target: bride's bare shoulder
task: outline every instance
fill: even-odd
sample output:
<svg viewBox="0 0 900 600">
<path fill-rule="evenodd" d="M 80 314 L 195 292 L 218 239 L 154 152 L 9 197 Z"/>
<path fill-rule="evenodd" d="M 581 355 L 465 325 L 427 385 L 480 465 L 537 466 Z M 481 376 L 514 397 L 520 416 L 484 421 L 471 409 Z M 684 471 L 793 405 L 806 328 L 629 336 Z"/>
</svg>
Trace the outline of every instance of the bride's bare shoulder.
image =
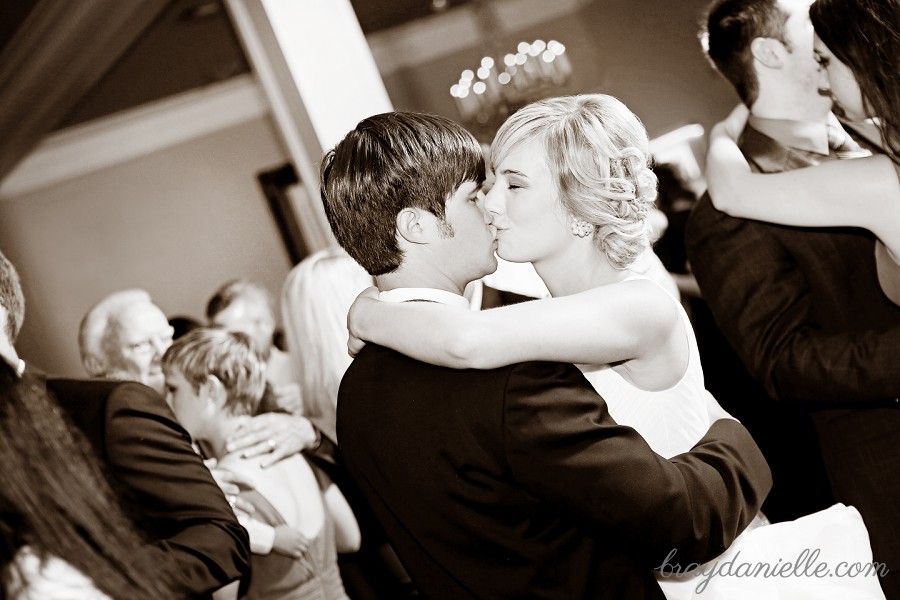
<svg viewBox="0 0 900 600">
<path fill-rule="evenodd" d="M 615 295 L 622 306 L 623 316 L 635 322 L 645 329 L 653 331 L 670 331 L 678 325 L 678 310 L 675 299 L 662 287 L 652 280 L 645 278 L 636 278 L 612 284 L 615 288 Z"/>
</svg>

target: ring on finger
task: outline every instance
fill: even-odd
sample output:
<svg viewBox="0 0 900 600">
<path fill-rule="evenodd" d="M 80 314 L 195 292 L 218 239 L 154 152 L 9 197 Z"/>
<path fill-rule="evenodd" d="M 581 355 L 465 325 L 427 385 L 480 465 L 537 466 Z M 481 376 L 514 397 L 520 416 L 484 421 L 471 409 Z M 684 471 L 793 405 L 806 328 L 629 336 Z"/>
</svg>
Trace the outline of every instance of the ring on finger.
<svg viewBox="0 0 900 600">
<path fill-rule="evenodd" d="M 276 447 L 276 443 L 273 439 L 269 439 L 268 438 L 267 443 L 269 447 L 269 452 L 274 452 Z"/>
</svg>

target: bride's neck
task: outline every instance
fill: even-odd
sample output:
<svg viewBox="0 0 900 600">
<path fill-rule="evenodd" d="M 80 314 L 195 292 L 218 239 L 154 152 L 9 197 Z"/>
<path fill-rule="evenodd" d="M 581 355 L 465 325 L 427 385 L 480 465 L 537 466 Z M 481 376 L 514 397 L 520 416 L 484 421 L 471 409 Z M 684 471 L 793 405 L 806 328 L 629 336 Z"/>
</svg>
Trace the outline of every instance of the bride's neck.
<svg viewBox="0 0 900 600">
<path fill-rule="evenodd" d="M 585 242 L 572 244 L 563 252 L 533 263 L 538 274 L 545 283 L 552 296 L 556 297 L 576 294 L 591 289 L 620 281 L 628 276 L 629 271 L 615 268 L 602 252 L 598 250 L 592 241 L 584 240 Z"/>
</svg>

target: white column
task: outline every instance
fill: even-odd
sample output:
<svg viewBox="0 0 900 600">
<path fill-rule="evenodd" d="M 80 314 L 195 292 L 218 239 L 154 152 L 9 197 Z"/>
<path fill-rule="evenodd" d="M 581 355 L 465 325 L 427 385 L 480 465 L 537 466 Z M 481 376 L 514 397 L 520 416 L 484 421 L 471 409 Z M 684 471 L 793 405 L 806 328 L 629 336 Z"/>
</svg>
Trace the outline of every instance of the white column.
<svg viewBox="0 0 900 600">
<path fill-rule="evenodd" d="M 227 5 L 248 57 L 270 103 L 276 123 L 301 180 L 302 192 L 291 195 L 295 211 L 310 252 L 326 247 L 333 241 L 320 201 L 318 181 L 318 168 L 323 152 L 332 147 L 362 119 L 373 114 L 390 111 L 392 106 L 373 58 L 349 0 L 227 0 Z"/>
</svg>

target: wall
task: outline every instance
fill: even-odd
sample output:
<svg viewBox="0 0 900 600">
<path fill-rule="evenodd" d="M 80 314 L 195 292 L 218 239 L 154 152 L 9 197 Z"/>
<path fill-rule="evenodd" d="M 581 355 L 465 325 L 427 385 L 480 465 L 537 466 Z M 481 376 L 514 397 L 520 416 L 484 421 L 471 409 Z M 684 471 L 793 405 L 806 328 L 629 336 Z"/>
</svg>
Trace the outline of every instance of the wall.
<svg viewBox="0 0 900 600">
<path fill-rule="evenodd" d="M 701 51 L 697 36 L 698 27 L 708 0 L 679 0 L 673 3 L 654 0 L 595 0 L 579 7 L 575 12 L 510 33 L 499 33 L 490 40 L 498 49 L 493 58 L 502 58 L 501 53 L 513 51 L 517 42 L 555 39 L 565 44 L 573 67 L 572 80 L 558 93 L 604 92 L 620 98 L 643 120 L 652 138 L 688 123 L 701 123 L 707 130 L 739 101 L 732 89 L 708 64 Z M 434 112 L 455 119 L 460 118 L 448 90 L 463 69 L 476 67 L 482 55 L 489 52 L 487 42 L 481 47 L 457 51 L 440 58 L 385 74 L 386 87 L 396 108 Z"/>
<path fill-rule="evenodd" d="M 77 325 L 88 308 L 107 293 L 130 287 L 144 287 L 168 316 L 183 314 L 199 317 L 211 292 L 227 278 L 245 277 L 263 284 L 277 297 L 290 264 L 265 200 L 256 182 L 256 172 L 284 164 L 286 157 L 268 120 L 260 118 L 22 196 L 0 200 L 0 249 L 13 261 L 22 276 L 27 305 L 26 320 L 17 347 L 23 359 L 52 374 L 84 375 L 77 352 Z"/>
</svg>

